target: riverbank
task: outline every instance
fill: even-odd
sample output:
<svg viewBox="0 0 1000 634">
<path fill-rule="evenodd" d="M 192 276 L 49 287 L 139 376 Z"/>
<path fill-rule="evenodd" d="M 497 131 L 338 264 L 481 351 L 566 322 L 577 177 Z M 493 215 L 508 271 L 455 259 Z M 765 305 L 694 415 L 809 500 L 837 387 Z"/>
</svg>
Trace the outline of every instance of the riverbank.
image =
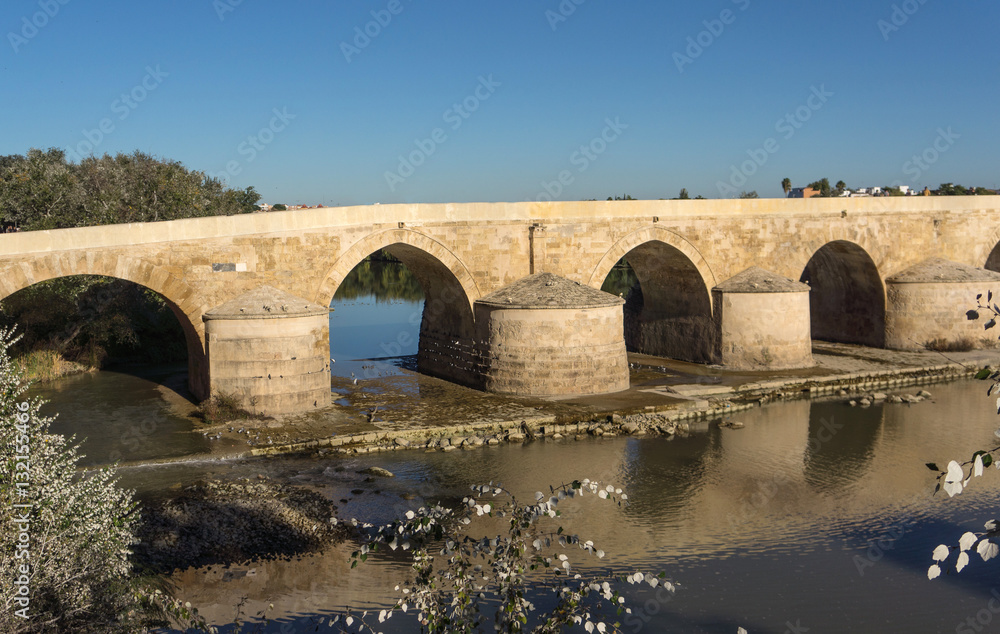
<svg viewBox="0 0 1000 634">
<path fill-rule="evenodd" d="M 18 366 L 25 381 L 36 383 L 44 383 L 69 376 L 83 373 L 96 372 L 99 368 L 65 359 L 62 354 L 54 350 L 47 349 L 43 350 L 36 350 L 19 356 L 13 359 L 14 364 Z"/>
<path fill-rule="evenodd" d="M 911 404 L 919 400 L 909 387 L 969 377 L 979 368 L 1000 360 L 997 350 L 942 353 L 927 351 L 901 352 L 844 344 L 814 343 L 815 368 L 769 372 L 741 372 L 630 353 L 631 388 L 623 392 L 579 398 L 544 399 L 511 397 L 483 393 L 423 375 L 408 373 L 363 380 L 358 382 L 333 377 L 336 404 L 307 414 L 258 420 L 246 419 L 213 426 L 199 422 L 192 433 L 200 433 L 212 441 L 210 455 L 183 458 L 233 458 L 294 453 L 315 454 L 358 454 L 409 449 L 448 451 L 541 438 L 684 433 L 692 421 L 720 419 L 728 426 L 733 415 L 769 402 L 806 398 L 839 399 L 859 405 L 906 395 Z M 190 403 L 174 395 L 167 399 L 187 416 L 191 413 Z M 161 391 L 171 392 L 176 384 Z"/>
</svg>

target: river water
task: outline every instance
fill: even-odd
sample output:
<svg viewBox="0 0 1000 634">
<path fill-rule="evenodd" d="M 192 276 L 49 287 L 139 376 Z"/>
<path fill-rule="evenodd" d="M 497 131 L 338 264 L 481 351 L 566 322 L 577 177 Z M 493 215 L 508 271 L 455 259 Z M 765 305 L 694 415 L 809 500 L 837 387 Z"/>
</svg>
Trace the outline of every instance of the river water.
<svg viewBox="0 0 1000 634">
<path fill-rule="evenodd" d="M 929 581 L 925 575 L 937 543 L 956 544 L 963 531 L 980 529 L 1000 505 L 999 474 L 991 470 L 956 499 L 933 493 L 934 475 L 924 464 L 968 459 L 975 449 L 994 447 L 998 418 L 981 382 L 966 381 L 928 387 L 934 398 L 918 404 L 888 404 L 861 410 L 836 401 L 796 401 L 772 404 L 734 416 L 746 427 L 735 431 L 710 422 L 695 424 L 686 437 L 541 440 L 521 446 L 500 446 L 445 453 L 410 451 L 354 457 L 272 458 L 122 468 L 123 483 L 148 496 L 205 477 L 254 477 L 258 474 L 315 489 L 337 502 L 341 516 L 383 521 L 429 502 L 461 498 L 472 484 L 499 481 L 523 498 L 552 485 L 587 477 L 623 486 L 632 502 L 622 508 L 589 496 L 565 505 L 560 523 L 608 553 L 599 563 L 574 554 L 576 563 L 598 569 L 663 571 L 679 587 L 675 595 L 625 585 L 634 614 L 621 616 L 623 631 L 736 632 L 741 625 L 751 632 L 945 632 L 1000 631 L 1000 563 L 985 563 L 976 555 L 964 572 Z M 383 606 L 394 600 L 393 587 L 409 575 L 403 557 L 374 557 L 354 571 L 349 568 L 350 543 L 288 561 L 254 562 L 174 574 L 179 594 L 221 624 L 232 618 L 234 603 L 247 594 L 249 614 L 273 602 L 271 632 L 305 631 L 316 619 L 343 605 Z M 91 464 L 103 463 L 123 446 L 146 459 L 200 453 L 204 440 L 187 419 L 171 416 L 157 386 L 163 377 L 104 373 L 73 378 L 39 390 L 61 414 L 55 429 L 88 437 L 83 450 Z M 414 353 L 420 300 L 381 301 L 359 295 L 336 301 L 331 318 L 332 354 L 341 377 L 372 363 L 356 359 L 392 356 L 394 371 L 406 374 L 407 356 Z M 372 466 L 387 468 L 397 477 L 368 482 L 357 471 Z M 384 631 L 418 631 L 398 617 L 379 627 Z M 414 346 L 396 351 L 392 344 L 411 327 Z"/>
</svg>

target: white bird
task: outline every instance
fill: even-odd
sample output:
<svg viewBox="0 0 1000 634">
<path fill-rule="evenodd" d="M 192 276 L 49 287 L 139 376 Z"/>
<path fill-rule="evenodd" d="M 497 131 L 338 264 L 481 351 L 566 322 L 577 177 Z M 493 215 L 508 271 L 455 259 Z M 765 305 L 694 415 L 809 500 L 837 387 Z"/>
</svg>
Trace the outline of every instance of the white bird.
<svg viewBox="0 0 1000 634">
<path fill-rule="evenodd" d="M 358 379 L 356 378 L 353 379 L 353 383 L 355 386 L 358 382 Z"/>
</svg>

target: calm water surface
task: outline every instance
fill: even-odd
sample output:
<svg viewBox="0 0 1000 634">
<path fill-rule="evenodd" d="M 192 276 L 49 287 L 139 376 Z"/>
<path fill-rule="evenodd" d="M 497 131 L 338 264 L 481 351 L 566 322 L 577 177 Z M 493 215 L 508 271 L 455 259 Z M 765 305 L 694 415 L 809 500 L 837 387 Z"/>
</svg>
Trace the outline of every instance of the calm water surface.
<svg viewBox="0 0 1000 634">
<path fill-rule="evenodd" d="M 335 499 L 349 499 L 340 513 L 379 520 L 432 500 L 461 497 L 471 484 L 499 480 L 522 496 L 574 478 L 591 477 L 625 486 L 633 502 L 624 509 L 591 497 L 566 504 L 562 523 L 609 553 L 600 565 L 620 570 L 663 570 L 680 588 L 673 597 L 629 588 L 636 613 L 622 621 L 625 631 L 735 632 L 740 625 L 752 632 L 784 632 L 795 625 L 817 632 L 950 632 L 988 606 L 1000 569 L 975 557 L 964 573 L 927 581 L 931 550 L 939 543 L 955 543 L 963 531 L 980 529 L 1000 502 L 994 471 L 959 497 L 933 496 L 933 476 L 923 463 L 967 456 L 977 447 L 991 446 L 996 420 L 978 382 L 933 386 L 934 402 L 857 410 L 840 403 L 794 402 L 769 406 L 738 416 L 747 428 L 733 431 L 706 423 L 685 438 L 552 441 L 450 453 L 409 452 L 363 458 L 245 463 L 216 467 L 219 473 L 250 475 L 259 472 L 318 488 Z M 349 570 L 349 545 L 298 561 L 250 564 L 256 574 L 241 581 L 222 581 L 222 572 L 188 571 L 175 576 L 185 594 L 223 619 L 233 597 L 245 592 L 262 604 L 274 602 L 282 620 L 302 626 L 313 616 L 344 604 L 382 605 L 391 600 L 393 586 L 408 575 L 405 563 L 395 557 Z M 353 472 L 373 464 L 392 470 L 397 478 L 366 484 Z M 417 491 L 416 501 L 400 497 Z"/>
</svg>

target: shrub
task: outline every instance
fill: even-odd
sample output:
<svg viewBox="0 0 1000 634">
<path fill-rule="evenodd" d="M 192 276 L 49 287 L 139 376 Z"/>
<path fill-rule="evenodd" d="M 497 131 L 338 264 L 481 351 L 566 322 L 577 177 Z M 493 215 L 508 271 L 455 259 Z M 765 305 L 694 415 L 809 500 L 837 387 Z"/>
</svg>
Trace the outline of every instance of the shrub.
<svg viewBox="0 0 1000 634">
<path fill-rule="evenodd" d="M 132 632 L 167 622 L 168 612 L 181 619 L 191 615 L 168 595 L 152 589 L 147 580 L 134 577 L 130 559 L 137 518 L 132 492 L 118 487 L 114 468 L 106 468 L 83 475 L 78 474 L 79 447 L 74 437 L 66 438 L 49 430 L 53 418 L 40 415 L 41 399 L 23 399 L 27 385 L 8 353 L 16 339 L 10 329 L 0 329 L 0 554 L 0 631 L 13 633 L 52 631 L 95 632 Z"/>
<path fill-rule="evenodd" d="M 476 632 L 484 628 L 504 632 L 557 632 L 574 625 L 583 625 L 586 632 L 620 632 L 621 623 L 609 621 L 607 612 L 632 613 L 616 587 L 619 582 L 662 586 L 672 593 L 675 587 L 660 574 L 656 576 L 639 571 L 627 573 L 579 573 L 571 562 L 568 548 L 575 547 L 601 559 L 605 552 L 549 521 L 560 516 L 558 505 L 565 499 L 589 494 L 619 504 L 627 504 L 627 496 L 621 489 L 584 480 L 549 489 L 551 494 L 536 493 L 532 504 L 521 503 L 508 489 L 492 484 L 472 487 L 475 495 L 464 498 L 462 505 L 454 510 L 440 505 L 406 512 L 405 518 L 380 527 L 352 522 L 362 538 L 362 546 L 352 554 L 354 567 L 380 548 L 412 550 L 415 580 L 395 589 L 402 594 L 393 607 L 379 612 L 377 618 L 380 623 L 400 612 L 415 617 L 424 632 Z M 506 535 L 472 537 L 466 532 L 474 520 L 485 516 L 502 519 L 507 525 Z M 350 610 L 330 621 L 344 631 L 377 631 L 365 621 L 367 611 L 360 616 Z M 554 605 L 547 611 L 539 610 L 531 599 L 549 592 Z M 491 621 L 483 612 L 487 606 L 496 607 Z"/>
</svg>

